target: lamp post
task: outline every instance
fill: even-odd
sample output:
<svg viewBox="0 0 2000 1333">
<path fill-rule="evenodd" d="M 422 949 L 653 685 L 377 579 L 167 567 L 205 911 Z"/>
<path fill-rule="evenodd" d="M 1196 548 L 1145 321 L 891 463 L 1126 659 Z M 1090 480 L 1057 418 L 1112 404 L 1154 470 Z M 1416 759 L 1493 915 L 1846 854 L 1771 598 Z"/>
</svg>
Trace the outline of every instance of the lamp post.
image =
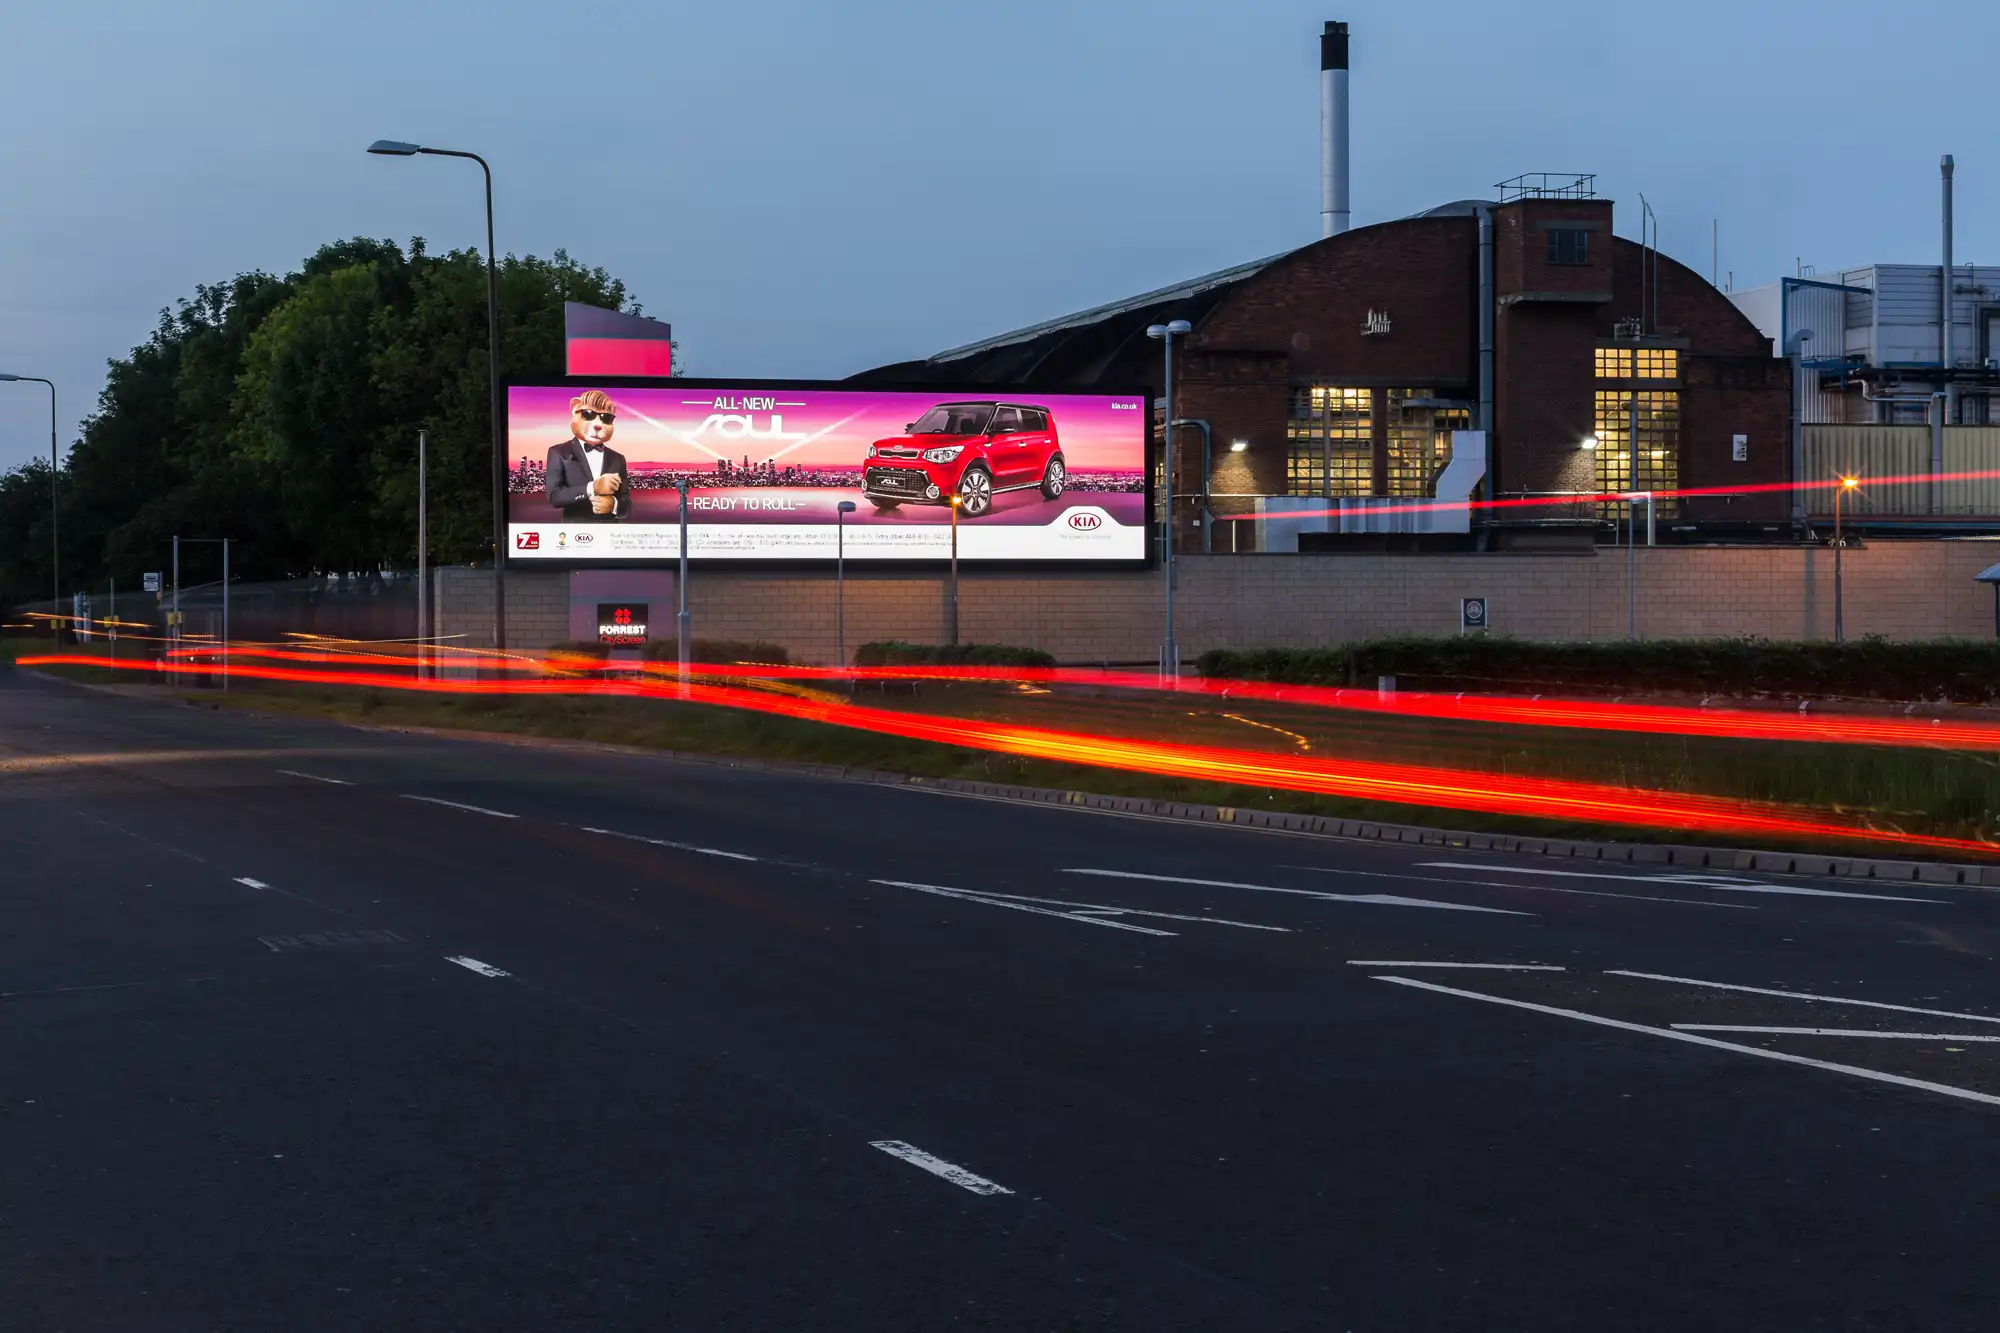
<svg viewBox="0 0 2000 1333">
<path fill-rule="evenodd" d="M 844 671 L 846 664 L 844 629 L 844 517 L 856 511 L 857 504 L 850 500 L 841 500 L 836 505 L 837 552 L 837 663 Z"/>
<path fill-rule="evenodd" d="M 425 677 L 428 658 L 429 614 L 427 578 L 428 572 L 427 523 L 427 430 L 420 430 L 418 442 L 417 569 L 417 675 Z"/>
<path fill-rule="evenodd" d="M 1174 608 L 1175 570 L 1173 552 L 1173 495 L 1174 427 L 1173 338 L 1191 333 L 1192 327 L 1189 321 L 1181 319 L 1147 327 L 1147 336 L 1163 342 L 1165 419 L 1163 437 L 1163 534 L 1162 551 L 1165 588 L 1165 621 L 1160 663 L 1161 675 L 1171 684 L 1178 681 L 1179 655 L 1175 641 Z"/>
<path fill-rule="evenodd" d="M 57 604 L 56 615 L 61 616 L 61 600 L 59 566 L 60 561 L 58 498 L 58 474 L 59 468 L 56 387 L 53 381 L 40 377 L 0 373 L 0 382 L 34 382 L 43 384 L 48 387 L 50 406 L 51 481 L 52 574 L 53 596 Z"/>
<path fill-rule="evenodd" d="M 1844 544 L 1841 519 L 1842 511 L 1841 504 L 1843 496 L 1859 487 L 1859 478 L 1854 476 L 1842 476 L 1834 494 L 1834 638 L 1836 643 L 1844 642 L 1842 559 Z"/>
<path fill-rule="evenodd" d="M 949 498 L 951 523 L 949 629 L 949 645 L 955 647 L 959 641 L 958 541 L 957 536 L 959 511 L 962 504 L 962 497 L 954 492 Z"/>
<path fill-rule="evenodd" d="M 490 430 L 492 439 L 492 487 L 494 572 L 494 649 L 497 654 L 506 650 L 504 584 L 505 537 L 506 533 L 505 410 L 501 371 L 498 294 L 494 234 L 491 171 L 485 160 L 475 153 L 423 146 L 399 141 L 378 140 L 368 148 L 369 154 L 406 157 L 420 154 L 460 158 L 476 162 L 484 173 L 487 238 L 487 282 L 489 347 Z"/>
</svg>

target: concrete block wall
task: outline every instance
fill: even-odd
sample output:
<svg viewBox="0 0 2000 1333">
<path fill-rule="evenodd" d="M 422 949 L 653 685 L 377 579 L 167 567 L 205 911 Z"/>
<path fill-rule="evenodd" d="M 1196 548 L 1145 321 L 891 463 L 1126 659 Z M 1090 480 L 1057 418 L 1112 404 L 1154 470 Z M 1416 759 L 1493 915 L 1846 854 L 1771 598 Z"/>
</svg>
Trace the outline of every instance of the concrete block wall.
<svg viewBox="0 0 2000 1333">
<path fill-rule="evenodd" d="M 1626 552 L 1604 547 L 1591 554 L 1183 556 L 1176 600 L 1178 641 L 1189 658 L 1212 647 L 1327 646 L 1390 634 L 1456 634 L 1459 597 L 1486 596 L 1494 632 L 1539 640 L 1604 641 L 1625 637 L 1628 605 Z M 1644 639 L 1757 635 L 1791 640 L 1831 637 L 1834 559 L 1826 549 L 1641 547 L 1632 560 L 1637 630 Z M 960 585 L 960 639 L 1039 646 L 1066 662 L 1152 662 L 1164 630 L 1162 577 L 1152 573 L 964 573 Z M 1990 637 L 1994 630 L 1992 591 L 1972 578 L 2000 555 L 1988 542 L 1880 541 L 1844 554 L 1845 621 L 1850 638 Z M 690 608 L 697 637 L 773 640 L 804 662 L 833 662 L 837 652 L 832 571 L 697 570 L 690 582 Z M 598 601 L 647 600 L 655 637 L 671 636 L 677 596 L 674 571 L 519 572 L 508 576 L 509 644 L 525 651 L 592 634 Z M 943 643 L 949 626 L 949 583 L 943 574 L 862 572 L 846 579 L 847 648 L 880 638 Z M 490 641 L 490 571 L 454 568 L 438 571 L 439 631 L 474 647 Z"/>
</svg>

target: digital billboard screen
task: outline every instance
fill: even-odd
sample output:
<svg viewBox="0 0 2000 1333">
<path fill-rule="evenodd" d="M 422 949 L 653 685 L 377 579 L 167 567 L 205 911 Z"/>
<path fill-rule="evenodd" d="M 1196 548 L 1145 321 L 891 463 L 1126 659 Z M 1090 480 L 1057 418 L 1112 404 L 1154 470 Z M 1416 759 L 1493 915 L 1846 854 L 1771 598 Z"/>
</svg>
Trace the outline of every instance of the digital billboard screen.
<svg viewBox="0 0 2000 1333">
<path fill-rule="evenodd" d="M 688 555 L 699 560 L 770 561 L 833 559 L 839 542 L 851 561 L 944 561 L 952 553 L 952 497 L 957 497 L 957 555 L 961 561 L 1136 563 L 1147 559 L 1147 447 L 1150 403 L 1144 394 L 919 391 L 681 381 L 644 385 L 577 380 L 565 385 L 512 386 L 508 391 L 509 557 L 516 562 L 649 563 L 679 558 L 679 482 L 688 482 Z M 836 534 L 841 503 L 853 505 Z"/>
</svg>

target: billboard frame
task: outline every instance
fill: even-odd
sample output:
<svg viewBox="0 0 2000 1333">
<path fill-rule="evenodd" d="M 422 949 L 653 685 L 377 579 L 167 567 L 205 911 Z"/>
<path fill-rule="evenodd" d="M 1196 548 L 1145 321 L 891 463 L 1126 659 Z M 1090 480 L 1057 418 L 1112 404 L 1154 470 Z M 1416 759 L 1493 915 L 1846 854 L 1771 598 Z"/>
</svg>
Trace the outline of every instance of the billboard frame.
<svg viewBox="0 0 2000 1333">
<path fill-rule="evenodd" d="M 1147 388 L 1081 390 L 1071 386 L 1042 383 L 971 386 L 907 382 L 855 384 L 844 380 L 768 378 L 565 376 L 505 381 L 503 402 L 515 388 L 737 390 L 763 388 L 778 390 L 899 393 L 982 398 L 1057 395 L 1141 399 L 1144 437 L 1145 540 L 1142 558 L 1109 560 L 959 560 L 962 572 L 1132 572 L 1158 569 L 1160 562 L 1160 517 L 1157 487 L 1159 439 L 1153 424 L 1158 397 Z M 514 557 L 508 531 L 501 532 L 498 544 L 505 552 L 503 572 L 678 569 L 679 555 L 619 559 L 523 558 Z M 833 568 L 835 557 L 806 557 L 760 560 L 689 557 L 689 567 L 707 572 L 758 569 L 792 572 Z M 950 569 L 949 557 L 878 560 L 847 558 L 848 577 L 888 576 L 902 571 L 932 573 Z M 512 452 L 502 455 L 507 477 L 512 477 Z M 512 527 L 510 488 L 508 526 Z M 503 431 L 502 450 L 509 447 Z"/>
</svg>

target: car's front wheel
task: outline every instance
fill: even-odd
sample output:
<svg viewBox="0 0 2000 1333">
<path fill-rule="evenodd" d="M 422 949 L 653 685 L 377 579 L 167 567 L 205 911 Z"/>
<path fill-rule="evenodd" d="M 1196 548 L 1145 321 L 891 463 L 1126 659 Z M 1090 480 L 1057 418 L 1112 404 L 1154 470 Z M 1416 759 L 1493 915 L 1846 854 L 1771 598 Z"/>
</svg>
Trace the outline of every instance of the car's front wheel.
<svg viewBox="0 0 2000 1333">
<path fill-rule="evenodd" d="M 981 468 L 975 467 L 967 470 L 961 478 L 958 490 L 961 511 L 969 518 L 975 518 L 984 514 L 991 508 L 993 500 L 993 485 L 991 476 Z"/>
<path fill-rule="evenodd" d="M 1046 499 L 1053 500 L 1061 496 L 1067 485 L 1066 467 L 1063 459 L 1059 454 L 1051 457 L 1042 480 L 1040 490 Z"/>
</svg>

